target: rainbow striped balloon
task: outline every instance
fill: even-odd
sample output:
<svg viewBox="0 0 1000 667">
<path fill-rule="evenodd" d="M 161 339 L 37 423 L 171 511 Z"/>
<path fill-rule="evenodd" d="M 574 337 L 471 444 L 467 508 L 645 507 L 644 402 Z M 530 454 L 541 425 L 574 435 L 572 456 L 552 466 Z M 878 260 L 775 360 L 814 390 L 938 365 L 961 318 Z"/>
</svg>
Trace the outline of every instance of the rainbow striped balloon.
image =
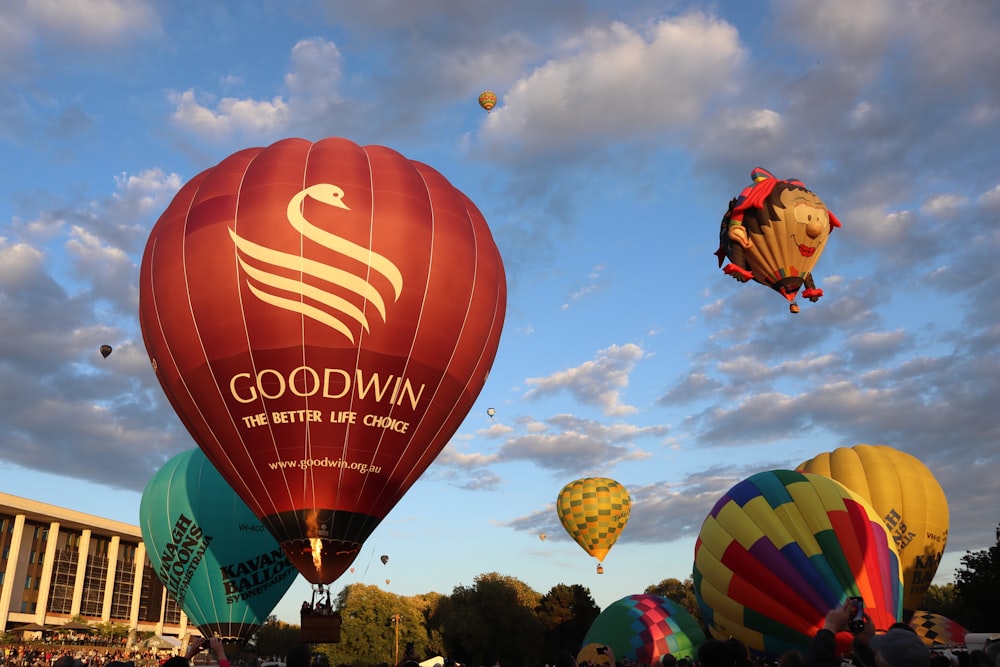
<svg viewBox="0 0 1000 667">
<path fill-rule="evenodd" d="M 696 543 L 693 579 L 703 621 L 714 638 L 736 637 L 754 651 L 776 657 L 788 649 L 806 650 L 813 635 L 822 627 L 827 612 L 843 603 L 848 596 L 861 596 L 876 628 L 885 629 L 901 617 L 903 597 L 900 562 L 891 536 L 880 517 L 865 500 L 832 479 L 815 474 L 776 470 L 756 474 L 734 486 L 717 502 L 703 524 Z M 839 637 L 840 647 L 849 647 L 850 636 Z"/>
<path fill-rule="evenodd" d="M 625 659 L 650 665 L 658 663 L 663 655 L 670 654 L 680 657 L 694 657 L 699 646 L 706 638 L 697 620 L 682 606 L 665 597 L 651 594 L 636 594 L 624 597 L 608 606 L 593 622 L 584 639 L 584 647 L 593 644 L 609 646 L 617 660 Z"/>
</svg>

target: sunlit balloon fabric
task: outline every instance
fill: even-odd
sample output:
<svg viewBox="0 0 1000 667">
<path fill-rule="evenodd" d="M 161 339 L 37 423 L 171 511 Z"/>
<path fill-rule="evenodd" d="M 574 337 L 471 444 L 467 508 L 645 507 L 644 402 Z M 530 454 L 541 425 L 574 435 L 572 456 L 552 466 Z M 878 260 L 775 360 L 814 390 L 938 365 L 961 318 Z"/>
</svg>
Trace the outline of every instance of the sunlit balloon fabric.
<svg viewBox="0 0 1000 667">
<path fill-rule="evenodd" d="M 941 615 L 921 610 L 917 610 L 910 619 L 909 624 L 928 646 L 953 646 L 965 644 L 967 629 L 951 619 Z"/>
<path fill-rule="evenodd" d="M 892 535 L 902 566 L 904 594 L 903 601 L 904 615 L 908 615 L 921 607 L 927 589 L 932 582 L 945 549 L 949 528 L 949 511 L 945 493 L 927 466 L 914 456 L 889 446 L 860 444 L 849 448 L 843 447 L 817 456 L 801 464 L 798 470 L 820 474 L 836 480 L 867 500 L 881 517 Z"/>
<path fill-rule="evenodd" d="M 631 499 L 625 487 L 616 481 L 605 477 L 589 477 L 573 481 L 563 488 L 557 498 L 557 512 L 562 525 L 572 538 L 589 554 L 599 561 L 603 561 L 608 552 L 618 539 L 629 518 L 631 507 Z"/>
<path fill-rule="evenodd" d="M 312 583 L 330 583 L 348 569 L 364 542 L 450 440 L 480 393 L 496 354 L 506 309 L 506 282 L 502 260 L 487 223 L 472 201 L 433 169 L 383 146 L 362 146 L 338 137 L 314 142 L 294 138 L 236 153 L 185 183 L 151 231 L 140 270 L 140 321 L 147 350 L 164 392 L 200 447 L 281 544 L 300 572 Z"/>
<path fill-rule="evenodd" d="M 806 650 L 813 635 L 822 627 L 826 614 L 849 596 L 861 596 L 876 628 L 885 630 L 900 617 L 902 597 L 899 560 L 886 527 L 868 503 L 835 481 L 819 475 L 782 470 L 760 472 L 734 486 L 718 500 L 703 524 L 696 543 L 693 579 L 703 621 L 714 638 L 736 637 L 753 650 L 775 656 L 789 649 Z"/>
<path fill-rule="evenodd" d="M 485 91 L 480 94 L 478 99 L 480 106 L 489 113 L 494 108 L 498 100 L 497 95 L 492 91 Z"/>
<path fill-rule="evenodd" d="M 139 524 L 149 560 L 158 578 L 204 636 L 214 636 L 242 645 L 266 619 L 291 585 L 298 573 L 277 542 L 198 449 L 191 449 L 173 457 L 149 480 L 140 500 Z"/>
<path fill-rule="evenodd" d="M 657 664 L 662 656 L 669 653 L 677 657 L 694 657 L 698 647 L 706 638 L 697 620 L 682 606 L 665 597 L 651 594 L 634 594 L 620 599 L 605 608 L 593 622 L 584 639 L 584 645 L 593 644 L 607 645 L 612 649 L 617 660 L 626 659 L 631 661 L 650 665 Z"/>
<path fill-rule="evenodd" d="M 759 166 L 751 171 L 751 182 L 737 198 L 732 199 L 722 221 L 720 231 L 720 247 L 716 253 L 720 268 L 727 257 L 731 261 L 722 270 L 742 283 L 752 280 L 774 289 L 789 301 L 791 313 L 800 312 L 795 300 L 798 292 L 803 286 L 802 296 L 815 303 L 824 292 L 815 286 L 812 271 L 826 247 L 830 232 L 841 223 L 817 196 L 796 179 L 780 180 Z"/>
</svg>

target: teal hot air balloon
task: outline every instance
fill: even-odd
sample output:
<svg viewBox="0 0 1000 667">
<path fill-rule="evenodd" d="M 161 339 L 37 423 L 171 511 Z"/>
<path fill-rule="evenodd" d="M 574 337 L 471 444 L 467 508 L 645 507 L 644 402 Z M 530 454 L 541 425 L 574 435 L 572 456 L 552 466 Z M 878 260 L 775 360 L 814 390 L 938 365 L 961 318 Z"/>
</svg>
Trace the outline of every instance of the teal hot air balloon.
<svg viewBox="0 0 1000 667">
<path fill-rule="evenodd" d="M 220 637 L 226 644 L 227 654 L 235 654 L 266 619 L 294 581 L 297 572 L 275 539 L 225 481 L 200 450 L 192 449 L 173 457 L 151 478 L 142 495 L 139 512 L 142 536 L 154 571 L 167 590 L 205 637 Z"/>
</svg>

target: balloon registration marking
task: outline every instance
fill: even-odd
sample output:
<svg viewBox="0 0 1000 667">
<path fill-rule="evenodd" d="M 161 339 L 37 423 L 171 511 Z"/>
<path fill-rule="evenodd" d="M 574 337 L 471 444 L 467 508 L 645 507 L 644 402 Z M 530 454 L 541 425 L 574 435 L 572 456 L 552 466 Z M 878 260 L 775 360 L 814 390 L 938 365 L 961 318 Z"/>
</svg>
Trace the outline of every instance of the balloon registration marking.
<svg viewBox="0 0 1000 667">
<path fill-rule="evenodd" d="M 375 287 L 363 278 L 346 270 L 292 254 L 270 249 L 243 238 L 230 228 L 229 233 L 240 254 L 238 258 L 241 267 L 255 283 L 299 296 L 299 301 L 270 292 L 247 280 L 247 286 L 258 299 L 273 306 L 302 314 L 343 334 L 352 343 L 356 342 L 351 329 L 330 310 L 351 318 L 362 326 L 366 332 L 370 332 L 369 321 L 362 310 L 344 298 L 320 288 L 257 268 L 248 262 L 245 257 L 274 267 L 298 271 L 359 295 L 374 306 L 385 323 L 387 314 L 385 300 Z M 394 301 L 399 299 L 404 280 L 400 271 L 389 259 L 346 239 L 312 225 L 300 211 L 306 197 L 346 210 L 350 210 L 344 201 L 344 191 L 336 185 L 321 182 L 304 189 L 290 199 L 286 213 L 289 224 L 303 236 L 379 273 L 389 280 L 394 292 Z M 328 308 L 328 310 L 307 303 L 300 298 L 306 297 Z"/>
</svg>

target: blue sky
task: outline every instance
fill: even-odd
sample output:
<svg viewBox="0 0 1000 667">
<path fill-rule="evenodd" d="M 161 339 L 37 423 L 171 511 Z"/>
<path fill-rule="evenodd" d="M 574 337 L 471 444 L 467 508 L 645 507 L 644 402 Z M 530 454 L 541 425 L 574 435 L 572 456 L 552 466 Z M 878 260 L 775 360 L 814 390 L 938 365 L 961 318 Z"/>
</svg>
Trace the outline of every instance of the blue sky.
<svg viewBox="0 0 1000 667">
<path fill-rule="evenodd" d="M 138 266 L 149 229 L 183 182 L 237 150 L 292 137 L 342 136 L 361 144 L 384 144 L 437 169 L 476 203 L 490 224 L 506 265 L 510 299 L 500 348 L 485 390 L 452 442 L 371 537 L 344 583 L 361 581 L 407 595 L 471 585 L 476 574 L 495 571 L 519 578 L 542 593 L 558 583 L 587 585 L 601 607 L 665 578 L 690 576 L 696 533 L 718 495 L 755 471 L 792 467 L 820 452 L 861 443 L 888 444 L 917 456 L 935 473 L 950 501 L 951 533 L 937 583 L 946 583 L 963 553 L 993 545 L 999 516 L 1000 276 L 996 270 L 1000 214 L 1000 7 L 990 1 L 834 0 L 727 3 L 556 0 L 371 2 L 291 1 L 14 0 L 0 5 L 0 481 L 2 491 L 135 524 L 144 484 L 167 458 L 193 445 L 156 383 L 138 328 Z M 781 297 L 758 285 L 740 285 L 720 272 L 714 256 L 720 217 L 757 165 L 804 181 L 842 220 L 814 274 L 826 296 L 793 317 Z M 594 561 L 564 534 L 553 511 L 556 494 L 569 480 L 596 474 L 613 477 L 631 490 L 632 518 L 597 576 Z M 309 588 L 301 578 L 275 611 L 292 622 Z M 496 90 L 500 103 L 487 115 L 475 102 L 482 89 Z M 107 360 L 97 352 L 102 342 L 116 347 Z"/>
</svg>

